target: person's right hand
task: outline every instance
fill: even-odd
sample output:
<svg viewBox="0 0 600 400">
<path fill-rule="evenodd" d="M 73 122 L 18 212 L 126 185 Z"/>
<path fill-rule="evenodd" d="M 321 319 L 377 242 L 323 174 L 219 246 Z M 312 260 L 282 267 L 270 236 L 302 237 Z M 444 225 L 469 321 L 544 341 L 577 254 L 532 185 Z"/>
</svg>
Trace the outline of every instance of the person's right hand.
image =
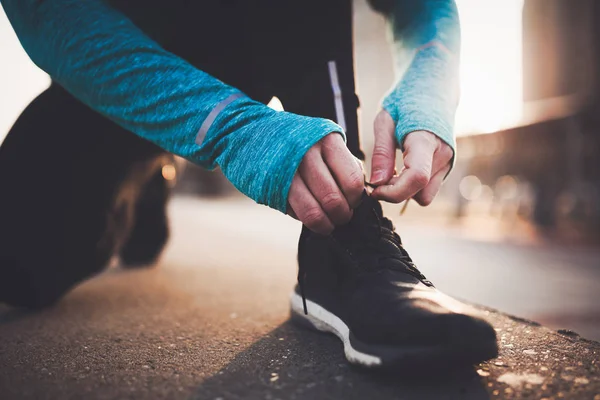
<svg viewBox="0 0 600 400">
<path fill-rule="evenodd" d="M 297 172 L 293 179 L 288 198 L 288 214 L 297 219 L 314 232 L 326 235 L 331 233 L 335 226 L 347 223 L 352 216 L 352 209 L 357 207 L 361 200 L 364 187 L 364 177 L 361 163 L 355 158 L 347 148 L 341 135 L 333 133 L 323 138 L 306 153 Z"/>
</svg>

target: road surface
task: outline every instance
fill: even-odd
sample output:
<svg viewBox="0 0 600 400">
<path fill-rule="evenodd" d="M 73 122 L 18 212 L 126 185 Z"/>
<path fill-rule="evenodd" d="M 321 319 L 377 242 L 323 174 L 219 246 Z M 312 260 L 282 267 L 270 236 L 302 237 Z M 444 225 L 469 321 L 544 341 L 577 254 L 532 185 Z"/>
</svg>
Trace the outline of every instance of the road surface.
<svg viewBox="0 0 600 400">
<path fill-rule="evenodd" d="M 501 350 L 500 358 L 468 370 L 441 374 L 433 371 L 417 378 L 401 374 L 375 375 L 349 367 L 342 356 L 340 343 L 332 337 L 299 329 L 289 323 L 288 297 L 296 276 L 295 247 L 300 226 L 293 220 L 243 199 L 213 201 L 176 198 L 170 203 L 172 239 L 157 268 L 131 271 L 114 268 L 78 287 L 52 309 L 37 313 L 25 313 L 0 306 L 0 399 L 273 399 L 442 399 L 543 398 L 600 399 L 600 345 L 569 332 L 562 333 L 488 310 L 488 315 L 498 330 Z M 574 309 L 585 315 L 597 313 L 599 274 L 597 253 L 535 248 L 495 243 L 480 243 L 456 236 L 445 230 L 405 225 L 399 227 L 407 246 L 422 269 L 440 288 L 466 299 L 531 318 L 534 314 L 560 322 L 560 315 Z M 595 334 L 594 324 L 574 321 Z"/>
</svg>

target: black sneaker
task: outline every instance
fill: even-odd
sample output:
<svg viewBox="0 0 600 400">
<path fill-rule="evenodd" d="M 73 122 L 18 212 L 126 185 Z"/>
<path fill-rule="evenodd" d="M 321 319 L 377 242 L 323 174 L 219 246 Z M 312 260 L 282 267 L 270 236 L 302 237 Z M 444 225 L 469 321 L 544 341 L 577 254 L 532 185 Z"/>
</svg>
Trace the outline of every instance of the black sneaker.
<svg viewBox="0 0 600 400">
<path fill-rule="evenodd" d="M 350 363 L 368 367 L 451 367 L 458 364 L 471 365 L 496 357 L 498 352 L 495 330 L 474 308 L 459 302 L 439 292 L 413 264 L 390 220 L 384 217 L 379 202 L 365 194 L 362 204 L 356 209 L 350 223 L 335 230 L 331 236 L 320 236 L 303 227 L 299 243 L 298 257 L 299 265 L 298 283 L 291 297 L 292 319 L 318 330 L 334 333 L 342 340 L 346 358 Z"/>
</svg>

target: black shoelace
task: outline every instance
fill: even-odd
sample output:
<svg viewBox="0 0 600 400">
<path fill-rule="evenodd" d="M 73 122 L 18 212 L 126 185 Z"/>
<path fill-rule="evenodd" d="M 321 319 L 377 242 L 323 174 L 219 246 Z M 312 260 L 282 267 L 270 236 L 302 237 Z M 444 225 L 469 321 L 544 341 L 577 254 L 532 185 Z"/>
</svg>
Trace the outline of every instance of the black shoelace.
<svg viewBox="0 0 600 400">
<path fill-rule="evenodd" d="M 434 286 L 420 271 L 414 264 L 410 256 L 403 246 L 400 236 L 395 231 L 392 222 L 388 219 L 384 217 L 380 218 L 378 215 L 378 219 L 380 222 L 380 226 L 381 237 L 392 242 L 401 252 L 391 254 L 387 253 L 383 253 L 376 267 L 378 269 L 392 269 L 407 273 L 412 276 L 418 279 L 427 286 L 434 287 Z M 399 263 L 384 263 L 384 259 L 393 259 L 401 262 Z"/>
<path fill-rule="evenodd" d="M 429 287 L 435 287 L 418 269 L 414 264 L 409 254 L 404 248 L 400 237 L 395 231 L 392 223 L 389 219 L 379 215 L 375 210 L 371 210 L 376 217 L 379 236 L 375 239 L 363 241 L 359 239 L 356 244 L 357 253 L 361 251 L 381 253 L 376 263 L 370 263 L 358 262 L 362 273 L 368 273 L 388 269 L 394 270 L 408 274 L 418 279 L 424 284 Z M 303 271 L 302 264 L 299 264 L 298 277 L 298 283 L 303 302 L 304 314 L 308 314 L 307 309 L 305 291 L 305 271 Z M 387 240 L 394 244 L 399 251 L 390 252 L 389 249 L 385 252 L 378 244 L 382 240 Z M 330 238 L 336 245 L 346 249 L 335 237 L 335 235 L 331 235 Z M 398 261 L 399 262 L 385 262 L 390 259 Z"/>
<path fill-rule="evenodd" d="M 400 237 L 394 228 L 392 221 L 385 217 L 381 216 L 373 210 L 375 216 L 377 221 L 377 227 L 379 231 L 379 240 L 369 241 L 367 245 L 372 251 L 381 252 L 378 262 L 373 265 L 362 265 L 363 269 L 367 269 L 367 272 L 372 272 L 384 269 L 391 269 L 406 273 L 418 279 L 427 286 L 433 287 L 433 285 L 418 269 L 414 264 L 411 257 L 405 249 L 403 245 Z M 377 245 L 381 239 L 391 242 L 399 251 L 384 251 Z M 396 260 L 400 263 L 394 263 L 384 262 L 388 259 Z"/>
</svg>

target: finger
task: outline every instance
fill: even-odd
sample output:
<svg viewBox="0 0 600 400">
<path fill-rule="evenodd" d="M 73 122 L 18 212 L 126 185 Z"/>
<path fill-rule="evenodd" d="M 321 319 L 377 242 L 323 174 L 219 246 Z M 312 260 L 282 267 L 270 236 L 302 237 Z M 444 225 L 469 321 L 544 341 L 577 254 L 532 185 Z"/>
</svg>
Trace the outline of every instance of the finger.
<svg viewBox="0 0 600 400">
<path fill-rule="evenodd" d="M 377 116 L 374 123 L 374 146 L 372 158 L 372 165 L 370 182 L 377 185 L 387 183 L 392 177 L 394 173 L 396 153 L 395 123 L 390 115 L 385 111 L 381 111 Z"/>
<path fill-rule="evenodd" d="M 292 184 L 290 188 L 288 200 L 293 212 L 302 223 L 314 232 L 325 235 L 329 234 L 333 231 L 334 227 L 319 204 L 298 174 L 296 174 L 293 179 Z"/>
<path fill-rule="evenodd" d="M 404 168 L 398 177 L 391 178 L 388 185 L 380 186 L 373 191 L 373 196 L 378 199 L 394 203 L 399 203 L 411 197 L 428 185 L 432 172 L 433 155 L 435 151 L 435 142 L 424 140 L 415 140 L 405 144 L 406 149 L 404 159 Z"/>
<path fill-rule="evenodd" d="M 362 167 L 362 163 L 358 161 L 347 148 L 341 136 L 337 135 L 330 135 L 322 142 L 322 155 L 323 159 L 344 196 L 350 208 L 355 208 L 360 204 L 364 187 L 364 173 Z"/>
<path fill-rule="evenodd" d="M 451 161 L 454 153 L 451 147 L 445 143 L 439 140 L 440 143 L 434 155 L 432 168 L 432 172 L 434 175 L 441 170 L 447 168 Z"/>
<path fill-rule="evenodd" d="M 321 155 L 317 152 L 311 152 L 306 155 L 299 168 L 299 173 L 304 182 L 314 197 L 318 202 L 329 218 L 335 225 L 341 225 L 349 222 L 352 212 L 348 203 L 344 195 L 341 191 Z"/>
<path fill-rule="evenodd" d="M 418 193 L 414 197 L 415 201 L 422 206 L 427 206 L 432 203 L 439 191 L 446 175 L 450 169 L 450 165 L 447 165 L 447 167 L 443 168 L 433 175 L 428 185 Z"/>
</svg>

